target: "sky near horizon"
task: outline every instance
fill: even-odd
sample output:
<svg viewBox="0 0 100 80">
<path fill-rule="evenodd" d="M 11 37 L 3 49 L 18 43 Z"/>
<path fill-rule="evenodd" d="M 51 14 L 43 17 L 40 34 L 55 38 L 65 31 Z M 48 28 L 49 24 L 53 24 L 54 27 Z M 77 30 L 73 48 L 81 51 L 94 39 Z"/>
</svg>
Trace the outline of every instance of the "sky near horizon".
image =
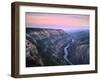
<svg viewBox="0 0 100 80">
<path fill-rule="evenodd" d="M 49 28 L 71 28 L 69 29 L 77 28 L 81 29 L 82 28 L 89 28 L 89 20 L 90 16 L 88 15 L 82 15 L 76 14 L 78 15 L 74 14 L 57 14 L 43 13 L 38 13 L 30 12 L 26 12 L 26 27 L 37 28 L 39 27 L 46 28 L 44 27 Z"/>
</svg>

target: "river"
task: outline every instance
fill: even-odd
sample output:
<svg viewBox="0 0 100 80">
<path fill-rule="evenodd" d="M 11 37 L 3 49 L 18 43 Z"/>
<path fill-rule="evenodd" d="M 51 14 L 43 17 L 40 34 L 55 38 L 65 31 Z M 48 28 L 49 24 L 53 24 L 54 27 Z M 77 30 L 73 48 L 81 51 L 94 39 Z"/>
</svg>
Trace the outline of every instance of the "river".
<svg viewBox="0 0 100 80">
<path fill-rule="evenodd" d="M 65 48 L 64 46 L 64 54 L 65 52 L 64 58 L 68 63 L 68 64 L 72 65 L 72 64 L 68 58 L 68 49 L 70 45 L 70 44 L 69 42 Z M 71 43 L 74 42 L 73 38 L 71 42 Z"/>
</svg>

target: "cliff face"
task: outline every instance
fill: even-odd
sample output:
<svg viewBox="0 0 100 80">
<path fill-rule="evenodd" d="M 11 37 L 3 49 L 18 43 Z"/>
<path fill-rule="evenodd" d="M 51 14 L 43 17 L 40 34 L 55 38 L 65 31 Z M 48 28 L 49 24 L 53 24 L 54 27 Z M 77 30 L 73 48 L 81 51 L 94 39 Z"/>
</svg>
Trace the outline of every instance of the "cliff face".
<svg viewBox="0 0 100 80">
<path fill-rule="evenodd" d="M 32 29 L 33 28 L 27 28 L 26 31 L 26 67 L 39 66 L 48 66 L 63 65 L 67 65 L 71 64 L 67 61 L 66 60 L 64 56 L 66 55 L 66 58 L 72 62 L 72 64 L 79 64 L 79 63 L 77 60 L 76 62 L 73 60 L 77 59 L 78 60 L 82 57 L 79 57 L 76 53 L 76 52 L 78 53 L 81 55 L 84 55 L 83 51 L 81 50 L 82 48 L 86 49 L 84 51 L 87 51 L 86 46 L 85 47 L 80 45 L 78 46 L 77 42 L 75 41 L 76 40 L 72 41 L 72 37 L 63 31 L 64 30 L 59 29 L 55 30 L 57 29 L 40 29 L 36 28 Z M 70 45 L 68 48 L 68 54 L 66 54 L 65 55 L 64 48 L 67 46 Z M 82 63 L 83 59 L 80 64 L 84 63 L 83 62 Z M 74 55 L 77 57 L 72 56 Z M 76 51 L 81 51 L 79 52 Z M 82 47 L 79 47 L 80 46 Z M 87 53 L 88 55 L 88 52 Z M 68 58 L 67 56 L 68 55 Z"/>
</svg>

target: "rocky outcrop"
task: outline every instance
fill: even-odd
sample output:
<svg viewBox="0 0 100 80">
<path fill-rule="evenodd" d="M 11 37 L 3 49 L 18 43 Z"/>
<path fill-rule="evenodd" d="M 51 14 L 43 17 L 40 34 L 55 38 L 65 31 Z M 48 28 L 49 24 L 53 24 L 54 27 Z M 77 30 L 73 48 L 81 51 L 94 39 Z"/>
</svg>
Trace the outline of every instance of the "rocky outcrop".
<svg viewBox="0 0 100 80">
<path fill-rule="evenodd" d="M 39 54 L 35 44 L 32 43 L 28 40 L 26 40 L 26 66 L 31 66 L 29 67 L 38 66 L 43 66 L 44 65 L 42 60 Z"/>
<path fill-rule="evenodd" d="M 32 28 L 27 28 L 26 31 L 26 65 L 27 67 L 38 66 L 48 66 L 63 65 L 70 65 L 70 64 L 64 56 L 65 56 L 64 48 L 69 44 L 70 45 L 68 49 L 66 50 L 68 50 L 67 54 L 68 52 L 68 57 L 65 57 L 72 62 L 72 64 L 82 64 L 84 63 L 84 59 L 82 59 L 81 63 L 80 63 L 77 61 L 81 59 L 80 58 L 84 58 L 78 55 L 78 54 L 82 55 L 84 54 L 85 56 L 84 52 L 85 51 L 87 51 L 86 55 L 87 54 L 88 55 L 89 53 L 86 47 L 88 46 L 86 46 L 78 45 L 76 41 L 72 39 L 73 38 L 62 30 L 60 29 L 48 29 Z M 76 60 L 77 59 L 76 63 L 74 60 Z M 83 50 L 84 47 L 84 51 L 83 52 L 82 50 Z M 87 60 L 86 61 L 87 63 Z"/>
</svg>

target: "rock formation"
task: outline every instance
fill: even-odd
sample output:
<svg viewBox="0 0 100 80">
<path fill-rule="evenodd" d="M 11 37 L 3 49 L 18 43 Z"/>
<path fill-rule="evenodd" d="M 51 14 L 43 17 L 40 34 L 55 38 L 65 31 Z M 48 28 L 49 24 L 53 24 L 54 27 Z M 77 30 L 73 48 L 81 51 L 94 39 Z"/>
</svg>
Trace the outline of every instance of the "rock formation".
<svg viewBox="0 0 100 80">
<path fill-rule="evenodd" d="M 49 29 L 33 28 L 27 28 L 26 31 L 26 67 L 41 66 L 51 66 L 62 65 L 66 65 L 83 64 L 88 64 L 89 62 L 89 48 L 88 44 L 79 44 L 80 42 L 83 43 L 80 41 L 78 42 L 72 38 L 69 34 L 64 32 L 63 30 L 59 29 Z M 65 56 L 64 48 L 69 44 L 70 46 L 67 48 L 68 52 L 68 57 L 66 57 L 67 59 L 71 61 L 72 64 L 69 64 L 68 60 L 67 62 L 66 60 L 64 56 Z M 81 62 L 79 61 L 80 59 L 81 61 Z"/>
</svg>

